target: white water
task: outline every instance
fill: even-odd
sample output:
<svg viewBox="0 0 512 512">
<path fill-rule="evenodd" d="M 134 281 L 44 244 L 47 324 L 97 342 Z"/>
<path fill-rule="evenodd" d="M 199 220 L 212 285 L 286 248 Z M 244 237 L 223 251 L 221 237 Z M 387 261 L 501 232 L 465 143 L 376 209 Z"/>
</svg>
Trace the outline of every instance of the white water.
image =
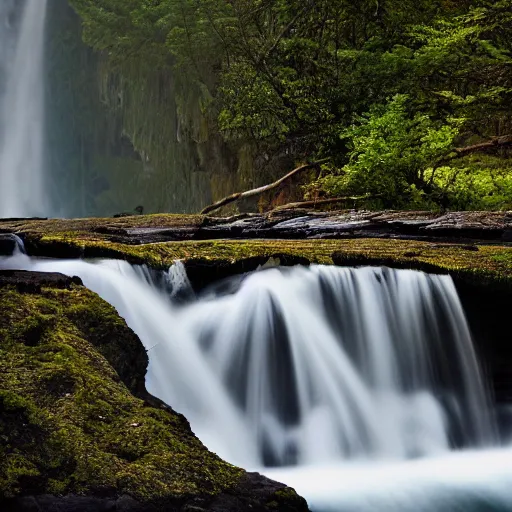
<svg viewBox="0 0 512 512">
<path fill-rule="evenodd" d="M 45 198 L 44 147 L 44 92 L 43 77 L 44 33 L 47 0 L 0 0 L 0 217 L 14 217 L 48 215 L 50 209 Z"/>
<path fill-rule="evenodd" d="M 360 465 L 336 465 L 317 467 L 307 467 L 266 471 L 268 477 L 284 482 L 306 497 L 313 512 L 512 512 L 512 447 L 478 452 L 456 452 L 433 458 L 382 464 Z"/>
<path fill-rule="evenodd" d="M 453 452 L 454 445 L 469 448 L 497 445 L 493 422 L 463 313 L 452 280 L 447 276 L 429 276 L 416 272 L 366 268 L 356 270 L 327 267 L 268 269 L 245 277 L 233 294 L 201 300 L 177 307 L 168 300 L 169 282 L 158 289 L 151 285 L 155 277 L 124 262 L 39 261 L 20 255 L 1 261 L 0 266 L 80 275 L 86 285 L 114 305 L 141 339 L 150 354 L 147 389 L 187 416 L 193 429 L 208 447 L 223 457 L 247 468 L 260 470 L 291 485 L 308 498 L 311 508 L 322 512 L 361 511 L 512 511 L 512 451 L 506 448 L 475 452 Z M 263 465 L 297 463 L 297 468 L 263 469 Z"/>
</svg>

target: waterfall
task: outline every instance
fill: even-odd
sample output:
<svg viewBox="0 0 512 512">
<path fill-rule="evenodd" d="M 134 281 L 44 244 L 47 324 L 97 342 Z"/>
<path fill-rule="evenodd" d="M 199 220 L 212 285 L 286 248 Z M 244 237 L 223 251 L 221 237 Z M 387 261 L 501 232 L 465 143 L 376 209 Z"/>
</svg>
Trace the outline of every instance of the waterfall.
<svg viewBox="0 0 512 512">
<path fill-rule="evenodd" d="M 47 0 L 1 0 L 0 5 L 0 217 L 30 216 L 47 215 L 49 211 L 45 193 L 46 179 L 44 172 L 44 82 L 43 78 L 44 32 Z"/>
<path fill-rule="evenodd" d="M 495 439 L 490 409 L 465 318 L 451 278 L 411 271 L 374 268 L 353 269 L 321 266 L 266 269 L 246 276 L 232 293 L 177 306 L 170 304 L 168 286 L 153 287 L 150 273 L 116 260 L 95 265 L 79 261 L 53 262 L 25 259 L 29 268 L 79 275 L 86 285 L 114 305 L 150 351 L 150 365 L 147 378 L 148 390 L 186 415 L 196 432 L 207 445 L 229 460 L 246 467 L 299 465 L 347 460 L 404 459 L 435 454 L 457 447 L 491 445 Z"/>
<path fill-rule="evenodd" d="M 499 448 L 492 410 L 463 311 L 451 278 L 412 271 L 381 268 L 342 268 L 321 266 L 261 269 L 194 296 L 180 263 L 166 275 L 120 261 L 95 262 L 38 260 L 17 252 L 16 256 L 0 259 L 0 267 L 79 275 L 85 284 L 114 306 L 140 338 L 148 352 L 150 361 L 146 381 L 147 389 L 186 416 L 198 437 L 212 450 L 229 461 L 288 483 L 309 499 L 312 510 L 322 512 L 356 511 L 360 512 L 512 510 L 510 449 Z M 178 302 L 171 297 L 181 296 L 187 300 Z"/>
</svg>

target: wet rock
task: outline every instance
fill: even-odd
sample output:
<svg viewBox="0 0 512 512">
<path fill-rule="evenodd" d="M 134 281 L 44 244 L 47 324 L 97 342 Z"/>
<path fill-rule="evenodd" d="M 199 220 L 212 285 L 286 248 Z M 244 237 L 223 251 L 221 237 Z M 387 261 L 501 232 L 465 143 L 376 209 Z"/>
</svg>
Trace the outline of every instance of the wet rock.
<svg viewBox="0 0 512 512">
<path fill-rule="evenodd" d="M 0 270 L 0 287 L 7 286 L 15 286 L 18 291 L 34 293 L 40 292 L 42 287 L 47 286 L 62 289 L 68 289 L 73 285 L 82 285 L 82 280 L 78 277 L 71 277 L 58 273 L 36 272 L 13 270 Z"/>
<path fill-rule="evenodd" d="M 273 481 L 257 473 L 247 473 L 237 486 L 230 491 L 213 497 L 202 496 L 190 497 L 182 499 L 160 499 L 152 503 L 144 503 L 126 495 L 116 498 L 106 498 L 74 495 L 59 497 L 50 495 L 30 496 L 8 500 L 1 504 L 4 512 L 157 512 L 239 512 L 243 511 L 260 512 L 308 512 L 308 507 L 306 501 L 284 485 Z"/>
<path fill-rule="evenodd" d="M 508 212 L 452 212 L 441 214 L 420 211 L 414 212 L 383 211 L 379 212 L 351 211 L 326 212 L 285 210 L 263 214 L 248 214 L 227 218 L 206 217 L 198 215 L 181 215 L 134 216 L 112 219 L 81 219 L 39 221 L 27 220 L 23 222 L 0 220 L 0 232 L 15 232 L 29 234 L 28 238 L 37 241 L 37 232 L 45 234 L 79 232 L 84 235 L 101 235 L 104 240 L 133 245 L 170 241 L 234 239 L 337 239 L 372 237 L 389 237 L 407 239 L 465 242 L 480 241 L 507 243 L 512 241 L 512 214 Z M 69 257 L 80 257 L 84 254 L 67 254 L 65 244 L 54 248 Z M 37 255 L 37 242 L 30 252 Z"/>
<path fill-rule="evenodd" d="M 8 256 L 12 255 L 15 250 L 16 246 L 16 241 L 12 236 L 7 234 L 5 235 L 0 234 L 0 256 Z"/>
<path fill-rule="evenodd" d="M 453 278 L 470 327 L 485 374 L 491 379 L 495 402 L 502 404 L 512 404 L 512 374 L 511 370 L 512 352 L 512 346 L 510 342 L 510 331 L 509 320 L 512 302 L 512 291 L 501 289 L 491 286 L 482 286 L 457 278 Z"/>
<path fill-rule="evenodd" d="M 247 258 L 241 258 L 235 261 L 202 259 L 191 259 L 186 261 L 185 266 L 187 272 L 187 276 L 191 284 L 193 289 L 197 292 L 213 284 L 235 275 L 243 274 L 254 270 L 265 265 L 271 260 L 278 261 L 280 266 L 286 266 L 303 265 L 307 266 L 311 263 L 307 258 L 286 254 L 277 253 L 270 256 L 266 256 Z"/>
<path fill-rule="evenodd" d="M 156 512 L 157 509 L 149 505 L 145 505 L 140 503 L 128 496 L 123 496 L 116 500 L 112 499 L 104 499 L 92 497 L 76 496 L 71 496 L 59 497 L 48 495 L 36 496 L 25 497 L 8 501 L 4 505 L 6 511 L 15 512 L 123 512 Z"/>
</svg>

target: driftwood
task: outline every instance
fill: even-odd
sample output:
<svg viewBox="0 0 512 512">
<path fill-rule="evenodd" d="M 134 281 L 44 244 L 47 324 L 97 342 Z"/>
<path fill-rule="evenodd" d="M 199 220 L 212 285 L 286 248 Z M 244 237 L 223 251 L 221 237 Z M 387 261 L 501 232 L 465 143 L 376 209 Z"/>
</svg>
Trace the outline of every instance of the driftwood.
<svg viewBox="0 0 512 512">
<path fill-rule="evenodd" d="M 347 201 L 355 201 L 373 199 L 381 196 L 371 195 L 362 195 L 360 196 L 345 196 L 334 198 L 298 202 L 294 202 L 283 205 L 278 206 L 272 210 L 270 213 L 284 210 L 304 208 L 309 209 L 315 209 L 324 206 L 328 205 L 341 203 Z"/>
<path fill-rule="evenodd" d="M 204 208 L 200 213 L 201 214 L 205 215 L 224 206 L 243 199 L 260 195 L 276 188 L 299 173 L 312 168 L 317 167 L 329 159 L 324 159 L 298 167 L 273 183 L 257 188 L 246 191 L 233 194 L 222 199 L 215 203 Z"/>
</svg>

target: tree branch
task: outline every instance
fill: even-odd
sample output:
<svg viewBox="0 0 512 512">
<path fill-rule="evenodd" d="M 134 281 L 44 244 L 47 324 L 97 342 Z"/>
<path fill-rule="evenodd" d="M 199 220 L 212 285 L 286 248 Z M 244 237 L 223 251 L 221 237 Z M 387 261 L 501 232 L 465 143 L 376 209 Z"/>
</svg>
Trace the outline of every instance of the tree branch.
<svg viewBox="0 0 512 512">
<path fill-rule="evenodd" d="M 278 46 L 280 42 L 290 30 L 297 21 L 303 14 L 307 14 L 311 9 L 311 7 L 307 6 L 297 13 L 288 24 L 284 27 L 280 33 L 276 38 L 271 46 L 262 54 L 258 60 L 258 64 L 265 61 L 273 52 Z"/>
<path fill-rule="evenodd" d="M 461 158 L 469 154 L 476 152 L 497 149 L 501 147 L 512 146 L 512 135 L 506 135 L 494 137 L 487 141 L 469 146 L 454 149 L 451 153 L 441 159 L 435 164 L 434 169 L 435 170 L 444 164 L 456 159 Z M 430 181 L 433 182 L 433 175 Z"/>
<path fill-rule="evenodd" d="M 490 140 L 485 142 L 461 148 L 457 148 L 453 151 L 457 154 L 454 158 L 458 158 L 474 152 L 483 151 L 490 149 L 498 148 L 504 146 L 512 145 L 512 135 L 503 135 L 505 136 L 494 137 Z"/>
<path fill-rule="evenodd" d="M 276 181 L 270 184 L 243 192 L 238 192 L 226 197 L 215 203 L 204 208 L 199 214 L 205 215 L 226 205 L 246 198 L 257 196 L 276 188 L 286 181 L 303 171 L 316 167 L 330 160 L 327 158 L 315 162 L 298 167 Z"/>
</svg>

